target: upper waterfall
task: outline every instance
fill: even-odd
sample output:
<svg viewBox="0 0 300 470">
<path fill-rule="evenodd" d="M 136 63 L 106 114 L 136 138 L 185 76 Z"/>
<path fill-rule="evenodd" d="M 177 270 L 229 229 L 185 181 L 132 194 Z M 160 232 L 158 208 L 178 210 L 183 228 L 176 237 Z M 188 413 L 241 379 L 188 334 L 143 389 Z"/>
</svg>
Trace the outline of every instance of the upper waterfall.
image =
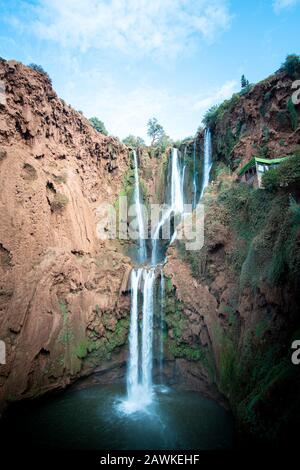
<svg viewBox="0 0 300 470">
<path fill-rule="evenodd" d="M 139 262 L 144 263 L 147 258 L 147 252 L 145 240 L 145 230 L 143 214 L 143 207 L 141 203 L 140 194 L 140 187 L 139 178 L 138 163 L 137 154 L 136 150 L 133 150 L 134 162 L 135 189 L 134 190 L 134 204 L 135 204 L 137 220 L 139 238 L 138 236 L 139 244 Z"/>
<path fill-rule="evenodd" d="M 203 195 L 206 187 L 208 186 L 209 182 L 210 171 L 212 166 L 212 150 L 211 137 L 211 133 L 209 128 L 206 128 L 204 134 L 204 156 L 203 175 L 202 186 L 201 190 L 201 194 L 200 199 Z"/>
<path fill-rule="evenodd" d="M 193 196 L 192 207 L 195 208 L 197 203 L 197 176 L 196 157 L 196 137 L 195 137 L 193 145 Z"/>
<path fill-rule="evenodd" d="M 171 186 L 171 209 L 176 213 L 182 213 L 184 209 L 183 186 L 183 178 L 184 174 L 183 169 L 180 164 L 178 154 L 178 149 L 173 147 L 172 154 L 172 163 Z"/>
<path fill-rule="evenodd" d="M 165 223 L 169 222 L 172 214 L 176 215 L 181 215 L 184 210 L 184 183 L 185 167 L 181 163 L 179 157 L 177 148 L 173 148 L 171 156 L 171 164 L 170 203 L 169 205 L 163 214 L 155 229 L 153 233 L 152 244 L 152 250 L 151 261 L 153 266 L 157 265 L 158 245 L 158 241 L 160 230 L 164 225 Z M 173 241 L 172 237 L 170 244 Z"/>
</svg>

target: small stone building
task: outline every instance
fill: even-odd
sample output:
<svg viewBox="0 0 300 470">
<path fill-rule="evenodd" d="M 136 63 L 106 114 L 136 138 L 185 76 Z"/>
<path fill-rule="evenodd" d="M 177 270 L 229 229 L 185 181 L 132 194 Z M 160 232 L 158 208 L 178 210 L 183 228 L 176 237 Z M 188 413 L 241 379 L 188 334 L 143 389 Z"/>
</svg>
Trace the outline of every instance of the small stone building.
<svg viewBox="0 0 300 470">
<path fill-rule="evenodd" d="M 289 157 L 284 157 L 273 159 L 269 159 L 258 157 L 253 157 L 247 164 L 242 167 L 238 174 L 240 181 L 254 187 L 263 188 L 262 181 L 262 175 L 269 170 L 277 167 L 280 163 Z"/>
</svg>

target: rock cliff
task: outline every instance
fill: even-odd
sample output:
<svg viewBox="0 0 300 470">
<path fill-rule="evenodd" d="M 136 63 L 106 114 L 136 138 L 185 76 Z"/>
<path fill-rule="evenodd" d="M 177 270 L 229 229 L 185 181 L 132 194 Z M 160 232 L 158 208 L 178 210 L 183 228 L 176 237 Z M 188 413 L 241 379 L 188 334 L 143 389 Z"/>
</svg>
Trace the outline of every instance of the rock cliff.
<svg viewBox="0 0 300 470">
<path fill-rule="evenodd" d="M 5 100 L 0 106 L 0 176 L 1 184 L 0 207 L 1 215 L 0 238 L 0 339 L 6 342 L 6 365 L 0 368 L 1 399 L 12 400 L 33 395 L 64 386 L 75 378 L 95 370 L 103 360 L 111 356 L 127 338 L 129 299 L 126 293 L 127 280 L 130 270 L 130 260 L 117 251 L 112 242 L 99 240 L 95 231 L 99 217 L 97 210 L 104 203 L 114 204 L 122 185 L 123 176 L 128 167 L 129 158 L 127 148 L 114 138 L 101 135 L 94 130 L 87 119 L 58 98 L 46 76 L 14 61 L 0 61 L 0 78 L 5 86 Z M 119 353 L 118 361 L 125 359 Z"/>
<path fill-rule="evenodd" d="M 213 384 L 226 396 L 235 415 L 239 429 L 252 437 L 289 444 L 297 439 L 297 425 L 300 415 L 298 400 L 300 385 L 300 371 L 291 361 L 293 339 L 299 338 L 300 249 L 299 202 L 300 173 L 299 134 L 299 105 L 294 107 L 297 125 L 294 129 L 287 109 L 291 91 L 291 80 L 283 71 L 254 86 L 246 95 L 235 96 L 212 113 L 213 146 L 214 150 L 213 181 L 208 188 L 202 201 L 205 206 L 205 243 L 200 251 L 187 251 L 182 240 L 169 248 L 165 271 L 170 283 L 170 298 L 177 297 L 175 307 L 166 306 L 166 319 L 168 330 L 167 346 L 171 357 L 184 358 L 194 364 L 192 368 L 202 372 L 202 377 Z M 269 158 L 286 155 L 293 155 L 286 172 L 288 178 L 272 191 L 252 188 L 237 181 L 238 169 L 255 155 Z M 203 132 L 197 135 L 197 145 L 203 148 Z"/>
</svg>

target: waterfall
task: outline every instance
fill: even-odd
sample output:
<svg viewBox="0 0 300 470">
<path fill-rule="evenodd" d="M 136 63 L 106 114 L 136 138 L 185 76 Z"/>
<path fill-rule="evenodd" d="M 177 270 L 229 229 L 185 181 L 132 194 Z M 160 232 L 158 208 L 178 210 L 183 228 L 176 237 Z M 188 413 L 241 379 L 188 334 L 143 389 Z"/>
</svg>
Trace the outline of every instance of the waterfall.
<svg viewBox="0 0 300 470">
<path fill-rule="evenodd" d="M 185 165 L 182 169 L 178 156 L 178 149 L 173 148 L 171 158 L 171 197 L 170 204 L 167 211 L 166 210 L 161 219 L 158 223 L 155 229 L 152 239 L 152 257 L 151 255 L 152 266 L 155 266 L 157 263 L 157 257 L 158 239 L 160 230 L 164 225 L 169 220 L 172 213 L 181 215 L 184 210 L 184 198 L 183 193 L 184 185 Z M 170 243 L 174 242 L 173 241 L 175 232 L 174 233 Z"/>
<path fill-rule="evenodd" d="M 131 273 L 131 304 L 130 321 L 129 344 L 129 364 L 127 378 L 128 395 L 130 399 L 133 399 L 136 394 L 139 380 L 139 351 L 138 328 L 138 296 L 140 280 L 142 272 L 142 269 L 133 269 Z"/>
<path fill-rule="evenodd" d="M 163 376 L 163 368 L 164 346 L 163 342 L 164 338 L 164 333 L 163 329 L 164 323 L 164 304 L 165 286 L 165 282 L 163 268 L 161 268 L 161 272 L 160 273 L 161 277 L 160 286 L 160 331 L 159 352 L 159 365 L 160 377 L 160 381 L 162 384 Z"/>
<path fill-rule="evenodd" d="M 134 162 L 135 189 L 134 190 L 134 203 L 135 205 L 137 218 L 139 239 L 139 262 L 142 263 L 146 262 L 147 255 L 145 239 L 145 231 L 143 215 L 142 206 L 140 198 L 140 187 L 139 180 L 138 163 L 137 154 L 136 150 L 133 150 Z"/>
<path fill-rule="evenodd" d="M 153 333 L 153 309 L 155 273 L 154 269 L 140 268 L 138 269 L 133 269 L 131 273 L 131 305 L 130 320 L 129 343 L 129 359 L 127 375 L 127 399 L 121 403 L 122 410 L 129 414 L 144 408 L 151 402 L 152 394 L 152 355 Z M 142 293 L 143 302 L 142 313 L 142 331 L 140 334 L 139 321 L 139 299 Z"/>
<path fill-rule="evenodd" d="M 154 268 L 153 269 L 143 271 L 144 277 L 143 300 L 143 312 L 142 335 L 142 380 L 143 392 L 147 395 L 151 394 L 152 380 L 152 356 L 153 334 L 153 291 L 155 276 Z"/>
<path fill-rule="evenodd" d="M 195 208 L 197 203 L 197 179 L 196 160 L 196 137 L 195 137 L 193 145 L 193 202 L 192 207 Z"/>
<path fill-rule="evenodd" d="M 201 193 L 200 199 L 203 195 L 206 187 L 208 186 L 209 182 L 210 171 L 212 166 L 212 150 L 211 137 L 211 133 L 209 128 L 206 128 L 204 134 L 204 160 L 203 175 L 203 179 Z"/>
<path fill-rule="evenodd" d="M 151 402 L 152 396 L 153 337 L 154 293 L 158 252 L 158 240 L 160 229 L 170 218 L 172 214 L 182 216 L 184 209 L 184 200 L 183 195 L 185 166 L 181 164 L 177 149 L 173 147 L 171 157 L 170 205 L 155 228 L 152 240 L 151 266 L 131 270 L 131 303 L 129 345 L 129 359 L 127 377 L 127 383 L 128 395 L 127 399 L 122 405 L 123 411 L 132 412 L 143 408 Z M 146 244 L 143 238 L 144 228 L 140 198 L 137 152 L 134 152 L 135 176 L 135 193 L 134 197 L 138 224 L 140 263 L 144 263 L 147 258 Z M 159 362 L 160 374 L 162 378 L 163 356 L 163 312 L 164 282 L 163 270 L 161 267 L 160 278 L 160 321 Z M 142 318 L 141 333 L 139 326 L 139 297 L 142 297 Z M 171 242 L 177 234 L 175 229 Z"/>
<path fill-rule="evenodd" d="M 180 167 L 180 163 L 178 157 L 178 149 L 173 147 L 172 154 L 172 166 L 171 189 L 171 207 L 175 214 L 176 213 L 182 214 L 184 207 L 182 181 L 182 177 L 183 173 Z"/>
</svg>

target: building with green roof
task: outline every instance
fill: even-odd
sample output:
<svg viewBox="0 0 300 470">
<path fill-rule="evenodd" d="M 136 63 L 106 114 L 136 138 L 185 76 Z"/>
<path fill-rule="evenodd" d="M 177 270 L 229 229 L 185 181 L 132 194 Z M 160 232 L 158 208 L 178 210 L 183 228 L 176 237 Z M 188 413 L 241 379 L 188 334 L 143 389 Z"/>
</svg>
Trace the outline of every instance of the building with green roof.
<svg viewBox="0 0 300 470">
<path fill-rule="evenodd" d="M 263 158 L 259 157 L 253 157 L 249 162 L 242 167 L 238 173 L 239 178 L 241 182 L 244 182 L 251 186 L 256 187 L 263 188 L 262 182 L 262 178 L 263 174 L 271 169 L 275 168 L 281 163 L 289 157 L 284 157 L 272 159 Z"/>
</svg>

